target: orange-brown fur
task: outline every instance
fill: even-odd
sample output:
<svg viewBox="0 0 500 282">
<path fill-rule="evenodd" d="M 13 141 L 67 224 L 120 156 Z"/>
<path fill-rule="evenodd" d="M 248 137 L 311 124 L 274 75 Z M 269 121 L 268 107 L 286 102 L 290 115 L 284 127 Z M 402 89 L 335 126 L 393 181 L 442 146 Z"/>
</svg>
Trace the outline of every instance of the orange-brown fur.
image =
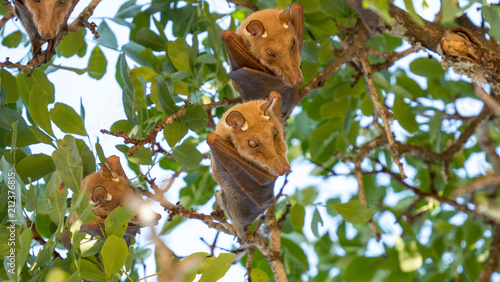
<svg viewBox="0 0 500 282">
<path fill-rule="evenodd" d="M 69 15 L 79 0 L 39 0 L 37 3 L 33 0 L 24 0 L 24 3 L 27 9 L 32 13 L 34 22 L 41 37 L 46 40 L 55 38 L 63 24 L 66 24 Z"/>
<path fill-rule="evenodd" d="M 260 108 L 267 100 L 256 100 L 234 106 L 225 113 L 217 126 L 215 133 L 231 141 L 241 156 L 251 162 L 275 175 L 282 175 L 290 170 L 290 166 L 286 158 L 287 147 L 284 138 L 283 128 L 281 122 L 281 108 L 278 113 L 271 109 L 266 112 L 269 119 L 266 118 Z M 226 117 L 233 111 L 237 111 L 241 113 L 248 125 L 248 129 L 244 131 L 240 129 L 229 128 L 225 123 Z M 250 148 L 249 143 L 250 139 L 256 142 L 259 146 L 255 148 Z M 273 132 L 276 129 L 277 133 L 275 137 Z"/>
<path fill-rule="evenodd" d="M 245 44 L 253 56 L 258 59 L 261 63 L 272 71 L 278 77 L 286 83 L 293 87 L 303 83 L 303 77 L 300 68 L 300 51 L 299 47 L 302 43 L 298 37 L 294 26 L 290 23 L 284 22 L 279 19 L 280 15 L 283 11 L 275 9 L 266 9 L 252 14 L 241 24 L 236 33 L 241 36 Z M 263 31 L 264 37 L 261 34 L 257 35 L 253 35 L 247 31 L 247 27 L 252 20 L 257 20 L 261 22 L 265 31 Z"/>
</svg>

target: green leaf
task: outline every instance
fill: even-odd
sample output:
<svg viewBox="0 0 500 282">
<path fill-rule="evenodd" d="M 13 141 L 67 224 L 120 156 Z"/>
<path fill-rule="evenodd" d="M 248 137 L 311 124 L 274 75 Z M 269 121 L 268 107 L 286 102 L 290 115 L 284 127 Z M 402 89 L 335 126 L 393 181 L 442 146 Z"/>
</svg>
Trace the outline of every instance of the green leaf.
<svg viewBox="0 0 500 282">
<path fill-rule="evenodd" d="M 199 281 L 200 282 L 205 282 L 216 281 L 224 276 L 229 269 L 235 257 L 235 253 L 221 253 L 217 258 L 203 273 Z"/>
<path fill-rule="evenodd" d="M 251 281 L 260 282 L 269 281 L 270 277 L 268 276 L 266 272 L 258 268 L 252 268 L 250 276 L 251 276 Z"/>
<path fill-rule="evenodd" d="M 87 260 L 81 258 L 80 263 L 80 269 L 79 267 L 81 278 L 87 280 L 106 280 L 106 275 L 93 263 Z"/>
<path fill-rule="evenodd" d="M 350 7 L 346 2 L 345 0 L 319 0 L 320 5 L 323 12 L 328 15 L 335 18 L 345 18 L 349 16 L 351 12 L 351 8 Z"/>
<path fill-rule="evenodd" d="M 29 109 L 32 117 L 35 122 L 50 135 L 54 136 L 51 126 L 50 118 L 49 113 L 47 108 L 49 103 L 49 97 L 48 93 L 39 86 L 35 85 L 32 89 L 30 95 L 30 105 Z"/>
<path fill-rule="evenodd" d="M 313 218 L 311 224 L 311 229 L 314 235 L 318 238 L 320 237 L 318 229 L 318 225 L 320 224 L 323 225 L 323 221 L 319 212 L 317 208 L 315 206 L 315 212 L 314 210 Z"/>
<path fill-rule="evenodd" d="M 189 63 L 189 46 L 186 42 L 184 38 L 177 38 L 176 41 L 170 42 L 169 40 L 167 50 L 168 56 L 174 66 L 178 71 L 183 70 L 191 74 L 192 72 L 191 66 Z"/>
<path fill-rule="evenodd" d="M 67 135 L 62 139 L 57 140 L 57 147 L 59 148 L 52 153 L 52 159 L 57 169 L 59 174 L 67 187 L 71 187 L 72 191 L 79 194 L 80 184 L 82 180 L 83 171 L 83 167 L 81 158 L 77 147 L 76 142 L 74 137 L 70 135 Z"/>
<path fill-rule="evenodd" d="M 129 220 L 130 220 L 135 216 L 135 212 L 129 207 L 126 202 L 124 206 L 120 206 L 114 209 L 108 216 L 105 221 L 105 230 L 108 237 L 111 235 L 115 235 L 120 238 L 124 237 L 128 224 Z"/>
<path fill-rule="evenodd" d="M 410 0 L 404 0 L 405 5 L 406 9 L 414 21 L 419 25 L 423 27 L 424 26 L 424 22 L 421 17 L 417 14 L 414 8 L 413 2 Z M 445 12 L 444 10 L 443 13 Z"/>
<path fill-rule="evenodd" d="M 100 37 L 95 40 L 100 44 L 109 48 L 114 49 L 116 50 L 118 46 L 116 37 L 114 33 L 109 27 L 105 20 L 103 20 L 99 25 L 97 31 Z"/>
<path fill-rule="evenodd" d="M 311 134 L 311 136 L 318 140 L 322 141 L 326 140 L 331 137 L 334 132 L 336 132 L 341 129 L 341 128 L 343 124 L 340 118 L 335 118 L 333 119 L 323 123 L 316 127 L 316 128 Z"/>
<path fill-rule="evenodd" d="M 24 183 L 28 183 L 28 176 L 32 182 L 37 180 L 46 175 L 56 168 L 50 156 L 43 154 L 34 154 L 28 156 L 20 161 L 16 166 L 16 170 Z"/>
<path fill-rule="evenodd" d="M 414 61 L 410 63 L 410 70 L 415 74 L 426 77 L 440 77 L 444 75 L 444 71 L 441 65 L 437 60 L 432 58 L 432 59 L 426 57 L 424 58 L 418 58 L 414 60 Z"/>
<path fill-rule="evenodd" d="M 6 99 L 5 103 L 14 103 L 17 101 L 19 96 L 16 78 L 8 71 L 2 68 L 1 70 L 0 68 L 0 83 L 4 90 L 6 94 Z"/>
<path fill-rule="evenodd" d="M 375 205 L 369 208 L 362 204 L 360 202 L 358 199 L 351 199 L 348 203 L 342 204 L 334 204 L 335 209 L 341 214 L 345 221 L 349 222 L 353 224 L 362 224 L 367 222 L 372 216 L 375 211 Z"/>
<path fill-rule="evenodd" d="M 380 258 L 374 257 L 365 257 L 361 256 L 359 257 L 355 257 L 349 264 L 346 268 L 343 277 L 343 281 L 371 281 L 375 273 L 379 267 L 378 266 L 380 262 Z"/>
<path fill-rule="evenodd" d="M 170 115 L 178 111 L 179 108 L 176 106 L 173 97 L 171 89 L 169 86 L 171 86 L 171 84 L 169 85 L 165 82 L 161 76 L 157 76 L 156 81 L 158 86 L 158 90 L 160 102 L 160 103 L 161 104 L 156 106 L 160 106 L 167 115 Z"/>
<path fill-rule="evenodd" d="M 20 93 L 27 92 L 22 97 L 31 104 L 29 97 L 33 87 L 37 85 L 45 91 L 47 92 L 48 96 L 47 100 L 49 104 L 54 102 L 54 96 L 55 90 L 54 86 L 48 79 L 46 74 L 42 70 L 34 68 L 31 72 L 31 76 L 28 76 L 28 71 L 21 75 L 24 80 L 24 83 L 20 82 L 17 86 L 21 85 L 26 86 L 26 91 L 20 91 Z"/>
<path fill-rule="evenodd" d="M 203 158 L 203 155 L 198 151 L 194 145 L 184 142 L 184 143 L 174 148 L 173 151 L 172 155 L 174 159 L 190 169 L 197 168 Z"/>
<path fill-rule="evenodd" d="M 143 27 L 136 33 L 135 37 L 135 41 L 140 44 L 146 47 L 148 47 L 154 50 L 155 51 L 164 51 L 165 49 L 165 41 L 157 34 L 152 31 L 149 28 Z"/>
<path fill-rule="evenodd" d="M 3 45 L 10 48 L 14 48 L 18 47 L 24 36 L 23 36 L 22 32 L 18 31 L 16 31 L 3 38 L 2 45 L 3 43 Z"/>
<path fill-rule="evenodd" d="M 83 120 L 80 115 L 77 114 L 75 110 L 71 107 L 65 104 L 61 103 L 55 103 L 54 108 L 50 110 L 50 116 L 52 120 L 63 132 L 68 133 L 72 133 L 84 136 L 88 136 L 84 126 Z"/>
<path fill-rule="evenodd" d="M 128 250 L 127 245 L 124 239 L 120 238 L 115 235 L 112 235 L 107 238 L 102 248 L 101 253 L 102 262 L 104 266 L 104 270 L 107 278 L 109 279 L 119 273 L 121 269 L 124 265 L 127 257 Z"/>
<path fill-rule="evenodd" d="M 293 206 L 291 211 L 290 214 L 290 219 L 291 223 L 295 228 L 302 229 L 302 228 L 304 224 L 305 214 L 305 210 L 304 206 L 300 205 L 301 204 L 297 204 Z"/>
<path fill-rule="evenodd" d="M 153 163 L 151 157 L 151 152 L 149 148 L 141 147 L 131 156 L 127 156 L 127 158 L 130 162 L 141 165 L 152 165 Z"/>
<path fill-rule="evenodd" d="M 419 130 L 419 124 L 415 121 L 416 116 L 413 112 L 411 106 L 407 104 L 403 101 L 403 97 L 399 95 L 396 95 L 395 98 L 393 109 L 394 114 L 401 126 L 409 132 L 414 133 Z"/>
<path fill-rule="evenodd" d="M 93 50 L 90 57 L 87 68 L 88 74 L 91 77 L 98 80 L 102 78 L 106 72 L 107 65 L 107 61 L 106 58 L 99 47 L 100 46 L 96 46 Z"/>
<path fill-rule="evenodd" d="M 170 147 L 174 147 L 188 132 L 188 128 L 183 122 L 178 120 L 166 126 L 163 131 L 165 139 L 166 139 Z"/>
<path fill-rule="evenodd" d="M 203 106 L 195 104 L 191 105 L 188 105 L 186 112 L 186 114 L 181 117 L 181 119 L 186 125 L 191 130 L 196 132 L 205 129 L 208 124 L 208 120 L 207 113 L 203 107 Z"/>
<path fill-rule="evenodd" d="M 395 247 L 398 252 L 399 266 L 403 272 L 411 272 L 415 271 L 421 267 L 423 262 L 423 259 L 417 247 L 417 241 L 412 241 L 406 244 L 404 242 L 401 238 L 396 238 L 396 243 Z"/>
<path fill-rule="evenodd" d="M 66 35 L 58 45 L 59 48 L 61 52 L 61 55 L 68 58 L 74 55 L 79 53 L 79 52 L 82 48 L 86 51 L 85 33 L 86 33 L 85 29 L 81 27 L 78 31 L 69 33 Z"/>
</svg>

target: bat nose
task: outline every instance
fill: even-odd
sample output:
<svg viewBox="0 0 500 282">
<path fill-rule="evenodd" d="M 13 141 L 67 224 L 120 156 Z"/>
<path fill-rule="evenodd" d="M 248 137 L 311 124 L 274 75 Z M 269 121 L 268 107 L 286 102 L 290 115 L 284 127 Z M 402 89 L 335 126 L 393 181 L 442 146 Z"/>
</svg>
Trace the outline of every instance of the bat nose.
<svg viewBox="0 0 500 282">
<path fill-rule="evenodd" d="M 279 166 L 277 173 L 278 171 L 278 175 L 283 175 L 290 172 L 291 170 L 290 171 L 290 166 L 288 162 L 283 163 L 280 167 Z"/>
</svg>

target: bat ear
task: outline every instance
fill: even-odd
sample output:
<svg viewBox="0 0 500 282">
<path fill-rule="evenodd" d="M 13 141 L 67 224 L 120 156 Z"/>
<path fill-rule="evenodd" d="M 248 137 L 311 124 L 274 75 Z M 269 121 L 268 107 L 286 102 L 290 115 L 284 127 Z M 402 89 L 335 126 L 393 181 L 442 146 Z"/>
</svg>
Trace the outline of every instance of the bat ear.
<svg viewBox="0 0 500 282">
<path fill-rule="evenodd" d="M 244 117 L 239 111 L 233 110 L 227 115 L 226 120 L 225 119 L 227 125 L 234 129 L 240 129 L 244 131 L 248 128 L 246 121 Z"/>
<path fill-rule="evenodd" d="M 91 197 L 91 201 L 95 203 L 101 203 L 105 201 L 110 201 L 112 197 L 110 193 L 109 195 L 105 187 L 101 186 L 98 186 L 94 188 Z"/>
<path fill-rule="evenodd" d="M 246 31 L 252 35 L 253 36 L 262 36 L 263 38 L 267 37 L 267 33 L 266 32 L 263 23 L 258 20 L 252 20 L 246 27 Z"/>
<path fill-rule="evenodd" d="M 260 110 L 263 114 L 265 116 L 269 116 L 270 110 L 271 110 L 278 119 L 281 119 L 282 114 L 281 103 L 281 96 L 279 92 L 273 91 L 269 94 L 269 96 L 268 101 L 264 103 L 260 106 Z"/>
<path fill-rule="evenodd" d="M 112 175 L 111 171 L 107 165 L 108 164 L 99 163 L 100 169 L 101 167 L 101 172 L 103 177 L 108 179 L 112 179 Z"/>
<path fill-rule="evenodd" d="M 287 25 L 289 23 L 291 15 L 291 6 L 289 5 L 287 5 L 287 7 L 279 16 L 280 21 L 284 24 Z"/>
</svg>

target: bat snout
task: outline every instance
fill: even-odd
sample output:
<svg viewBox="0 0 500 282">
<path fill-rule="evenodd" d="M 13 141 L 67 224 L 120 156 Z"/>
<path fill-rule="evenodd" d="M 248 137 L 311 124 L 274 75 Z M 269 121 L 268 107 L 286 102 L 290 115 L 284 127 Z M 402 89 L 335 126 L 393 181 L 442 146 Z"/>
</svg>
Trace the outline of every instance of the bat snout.
<svg viewBox="0 0 500 282">
<path fill-rule="evenodd" d="M 277 161 L 277 163 L 272 169 L 272 173 L 279 176 L 283 175 L 290 172 L 290 166 L 288 162 L 286 159 L 283 161 Z"/>
</svg>

